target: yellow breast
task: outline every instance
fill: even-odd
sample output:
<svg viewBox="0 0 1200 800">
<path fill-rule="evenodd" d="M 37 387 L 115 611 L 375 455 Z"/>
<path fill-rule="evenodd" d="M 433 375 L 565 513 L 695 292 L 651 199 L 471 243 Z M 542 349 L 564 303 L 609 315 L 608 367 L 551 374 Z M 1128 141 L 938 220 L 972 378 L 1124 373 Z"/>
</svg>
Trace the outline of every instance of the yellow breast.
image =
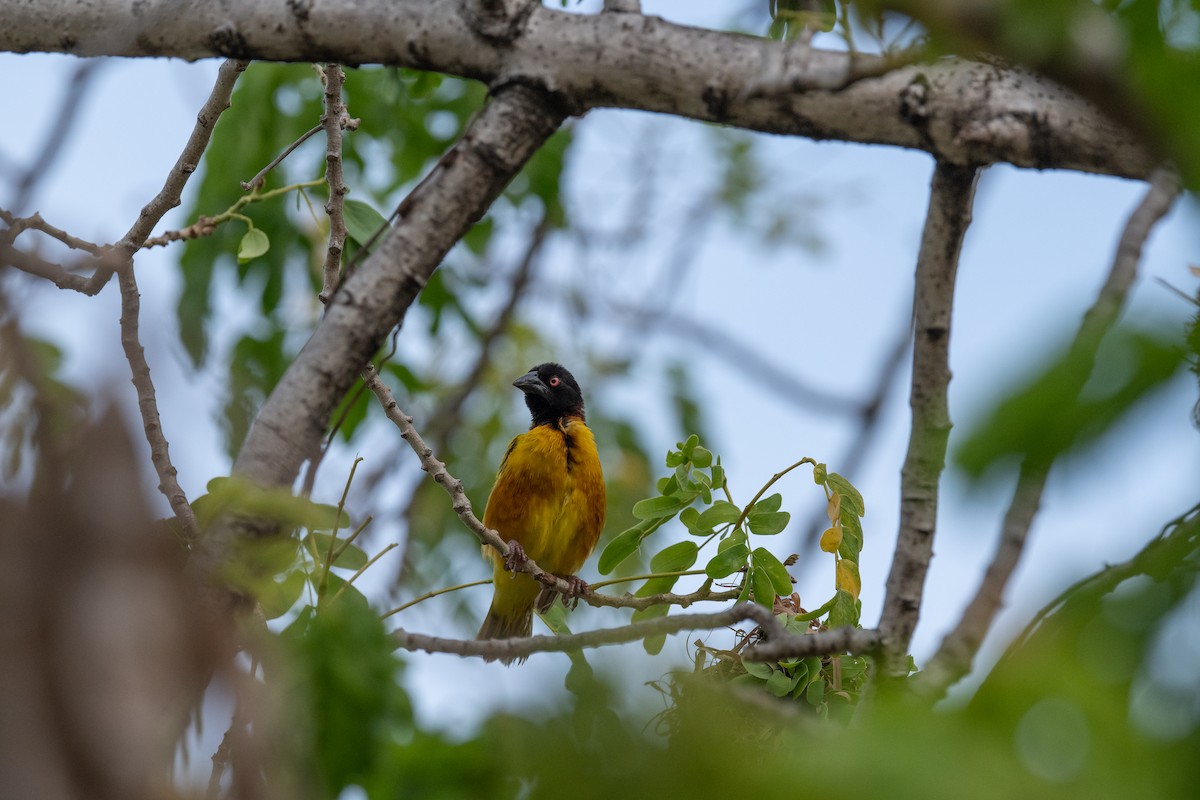
<svg viewBox="0 0 1200 800">
<path fill-rule="evenodd" d="M 488 501 L 483 522 L 507 540 L 516 539 L 539 566 L 560 576 L 577 572 L 597 543 L 605 519 L 605 489 L 594 437 L 582 420 L 570 416 L 557 425 L 540 425 L 515 438 L 507 451 Z"/>
</svg>

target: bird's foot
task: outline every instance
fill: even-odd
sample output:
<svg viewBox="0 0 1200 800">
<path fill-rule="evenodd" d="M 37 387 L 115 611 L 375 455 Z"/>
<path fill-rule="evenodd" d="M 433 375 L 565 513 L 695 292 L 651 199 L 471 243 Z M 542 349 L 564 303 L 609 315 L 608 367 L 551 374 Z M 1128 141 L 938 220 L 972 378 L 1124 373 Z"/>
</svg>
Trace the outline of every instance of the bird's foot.
<svg viewBox="0 0 1200 800">
<path fill-rule="evenodd" d="M 515 540 L 510 540 L 508 543 L 509 552 L 504 561 L 505 569 L 511 572 L 516 572 L 528 562 L 528 557 L 524 549 L 520 543 Z"/>
<path fill-rule="evenodd" d="M 587 595 L 591 594 L 591 589 L 589 584 L 584 580 L 573 574 L 562 579 L 570 586 L 570 590 L 563 595 L 565 602 L 569 601 L 571 609 L 574 609 L 578 604 L 580 598 Z"/>
</svg>

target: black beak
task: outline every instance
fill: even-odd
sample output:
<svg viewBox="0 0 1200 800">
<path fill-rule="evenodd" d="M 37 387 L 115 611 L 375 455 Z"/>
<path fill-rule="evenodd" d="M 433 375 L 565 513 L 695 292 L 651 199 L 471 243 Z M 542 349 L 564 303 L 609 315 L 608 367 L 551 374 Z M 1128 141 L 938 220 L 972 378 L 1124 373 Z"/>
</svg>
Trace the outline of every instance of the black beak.
<svg viewBox="0 0 1200 800">
<path fill-rule="evenodd" d="M 540 378 L 536 372 L 531 370 L 514 381 L 512 385 L 519 389 L 526 394 L 533 394 L 545 398 L 549 398 L 550 390 Z"/>
</svg>

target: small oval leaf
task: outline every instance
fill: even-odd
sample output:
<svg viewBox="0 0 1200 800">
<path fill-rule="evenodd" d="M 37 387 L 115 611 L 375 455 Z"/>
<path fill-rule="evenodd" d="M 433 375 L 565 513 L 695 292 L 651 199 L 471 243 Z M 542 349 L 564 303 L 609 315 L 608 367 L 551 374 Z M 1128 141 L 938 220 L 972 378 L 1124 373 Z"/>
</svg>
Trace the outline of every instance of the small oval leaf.
<svg viewBox="0 0 1200 800">
<path fill-rule="evenodd" d="M 627 530 L 612 539 L 604 549 L 598 563 L 598 571 L 603 575 L 609 574 L 612 570 L 635 552 L 639 547 L 645 532 L 640 528 L 636 527 Z"/>
<path fill-rule="evenodd" d="M 673 516 L 685 506 L 680 498 L 673 496 L 661 496 L 657 497 L 644 499 L 635 503 L 632 510 L 635 517 L 643 520 L 664 518 Z"/>
<path fill-rule="evenodd" d="M 650 562 L 652 572 L 671 572 L 687 570 L 694 564 L 698 555 L 698 545 L 693 541 L 687 540 L 668 546 L 655 555 Z"/>
<path fill-rule="evenodd" d="M 245 233 L 239 243 L 237 254 L 238 261 L 243 264 L 268 252 L 270 245 L 269 238 L 265 232 L 260 229 L 254 228 Z"/>
<path fill-rule="evenodd" d="M 835 525 L 824 531 L 820 538 L 820 548 L 825 552 L 832 553 L 837 552 L 842 543 L 843 537 L 842 529 L 841 525 Z"/>
<path fill-rule="evenodd" d="M 777 511 L 771 512 L 756 512 L 751 513 L 746 520 L 751 532 L 758 535 L 774 535 L 783 531 L 787 526 L 790 520 L 790 513 Z"/>
<path fill-rule="evenodd" d="M 727 577 L 743 567 L 750 552 L 749 548 L 745 543 L 736 542 L 712 558 L 705 567 L 706 574 L 715 579 Z"/>
</svg>

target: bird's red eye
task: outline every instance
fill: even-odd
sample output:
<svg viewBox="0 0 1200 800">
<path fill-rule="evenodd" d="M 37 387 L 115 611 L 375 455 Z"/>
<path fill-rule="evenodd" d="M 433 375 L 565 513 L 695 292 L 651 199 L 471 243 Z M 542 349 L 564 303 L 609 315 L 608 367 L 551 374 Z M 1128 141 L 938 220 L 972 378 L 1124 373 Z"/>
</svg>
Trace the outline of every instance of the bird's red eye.
<svg viewBox="0 0 1200 800">
<path fill-rule="evenodd" d="M 560 379 L 556 376 L 552 376 L 548 382 L 551 387 L 558 387 L 560 384 Z"/>
</svg>

